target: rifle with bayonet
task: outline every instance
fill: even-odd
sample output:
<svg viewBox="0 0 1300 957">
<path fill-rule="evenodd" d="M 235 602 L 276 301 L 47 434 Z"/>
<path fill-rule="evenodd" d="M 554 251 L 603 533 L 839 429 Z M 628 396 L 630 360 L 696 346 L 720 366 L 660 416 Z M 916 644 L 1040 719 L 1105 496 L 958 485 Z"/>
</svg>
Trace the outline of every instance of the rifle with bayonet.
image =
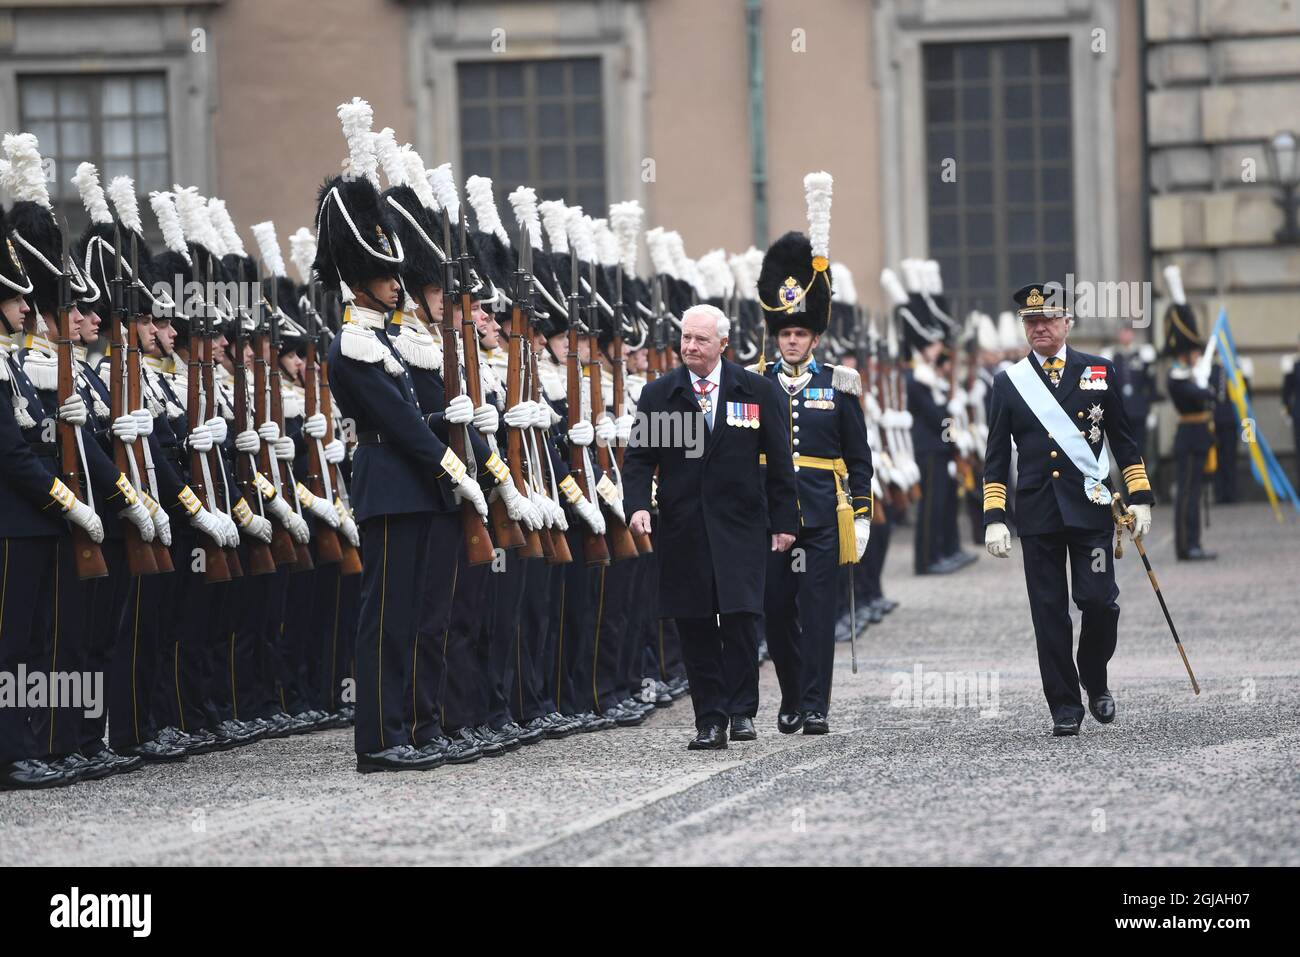
<svg viewBox="0 0 1300 957">
<path fill-rule="evenodd" d="M 280 436 L 285 437 L 285 420 L 283 408 L 283 391 L 284 377 L 281 363 L 282 343 L 279 325 L 279 312 L 271 302 L 268 344 L 270 352 L 268 367 L 270 375 L 269 408 L 270 414 Z M 281 488 L 287 490 L 286 503 L 302 517 L 289 463 L 273 455 L 274 465 L 278 470 L 278 479 Z M 311 571 L 315 567 L 307 543 L 294 541 L 295 563 L 292 571 Z"/>
<path fill-rule="evenodd" d="M 332 395 L 329 386 L 327 354 L 324 323 L 320 322 L 321 344 L 317 352 L 320 357 L 319 366 L 320 412 L 333 429 Z M 359 549 L 346 539 L 341 539 L 342 552 L 341 567 L 341 575 L 348 576 L 360 574 L 363 569 Z M 338 465 L 326 462 L 325 467 L 333 485 L 334 492 L 345 511 L 351 514 L 347 490 L 341 470 Z M 314 282 L 310 287 L 314 301 L 317 288 Z M 319 321 L 320 313 L 316 312 Z"/>
<path fill-rule="evenodd" d="M 214 350 L 217 333 L 213 317 L 217 309 L 213 265 L 209 254 L 208 263 L 209 293 L 213 300 L 205 313 L 202 345 L 201 366 L 203 377 L 203 392 L 208 405 L 208 418 L 220 416 L 217 400 L 218 396 L 215 384 L 215 359 Z M 214 444 L 209 453 L 210 459 L 215 467 L 211 495 L 216 499 L 216 510 L 220 511 L 233 523 L 231 501 L 221 447 Z M 242 577 L 243 572 L 237 549 L 233 546 L 225 546 L 224 553 L 233 578 Z"/>
<path fill-rule="evenodd" d="M 258 425 L 272 421 L 272 410 L 270 405 L 269 330 L 272 323 L 272 310 L 264 294 L 262 280 L 262 264 L 258 259 L 256 274 L 257 287 L 256 298 L 258 312 L 253 337 L 254 367 L 254 416 Z M 271 553 L 277 566 L 295 564 L 298 559 L 296 544 L 290 532 L 279 522 L 272 522 Z M 273 447 L 264 441 L 260 443 L 258 471 L 279 497 L 288 504 L 279 479 L 279 472 Z"/>
<path fill-rule="evenodd" d="M 605 412 L 601 366 L 599 360 L 599 305 L 596 300 L 597 280 L 597 265 L 594 261 L 589 264 L 590 286 L 591 293 L 588 306 L 589 391 L 593 426 Z M 602 500 L 598 493 L 598 506 L 603 505 L 607 516 L 607 529 L 615 560 L 637 557 L 639 552 L 623 517 Z M 601 482 L 607 489 L 615 485 L 610 477 L 612 461 L 608 446 L 596 441 L 596 456 L 602 475 Z M 576 263 L 578 258 L 575 252 L 572 260 Z"/>
<path fill-rule="evenodd" d="M 248 371 L 244 358 L 248 335 L 244 322 L 245 316 L 242 302 L 239 302 L 235 319 L 233 348 L 231 352 L 234 425 L 236 432 L 255 429 L 255 424 L 250 421 Z M 252 479 L 256 467 L 255 456 L 251 453 L 242 453 L 236 450 L 234 463 L 236 484 L 246 504 L 253 503 L 258 516 L 265 518 L 262 497 Z M 273 574 L 277 565 L 270 545 L 263 541 L 250 537 L 244 541 L 252 575 Z M 242 262 L 239 267 L 239 279 L 242 288 L 248 277 Z M 275 523 L 272 524 L 274 538 Z"/>
<path fill-rule="evenodd" d="M 613 336 L 611 342 L 611 350 L 613 414 L 616 422 L 622 418 L 624 412 L 626 368 L 624 352 L 624 324 L 625 305 L 623 299 L 623 268 L 619 265 L 614 267 L 615 279 L 615 302 L 613 306 Z M 630 533 L 638 554 L 643 555 L 654 553 L 651 538 L 647 533 Z M 623 442 L 616 437 L 614 459 L 621 472 L 625 450 Z"/>
<path fill-rule="evenodd" d="M 526 225 L 522 223 L 514 293 L 508 337 L 508 360 L 505 404 L 507 410 L 521 402 L 523 394 L 523 356 L 526 343 L 525 336 L 530 327 L 532 280 L 528 263 L 531 251 Z M 528 499 L 529 491 L 525 479 L 524 430 L 507 426 L 507 455 L 511 478 L 519 494 Z M 524 558 L 551 557 L 555 553 L 549 530 L 544 524 L 539 531 L 529 530 L 524 532 L 525 542 L 519 554 Z"/>
<path fill-rule="evenodd" d="M 68 248 L 68 234 L 66 220 L 61 226 L 62 269 L 59 280 L 59 304 L 57 322 L 57 337 L 55 341 L 57 361 L 57 398 L 60 407 L 75 393 L 74 356 L 71 311 L 74 307 Z M 79 467 L 79 456 L 82 439 L 81 427 L 59 418 L 57 425 L 61 465 L 61 481 L 78 500 L 82 497 Z M 73 539 L 75 566 L 80 579 L 100 578 L 109 573 L 100 547 L 81 526 L 73 523 L 71 529 Z"/>
<path fill-rule="evenodd" d="M 305 417 L 310 418 L 321 410 L 321 391 L 319 377 L 319 364 L 318 337 L 309 327 L 303 371 Z M 325 474 L 325 464 L 321 440 L 304 434 L 307 447 L 308 472 L 304 484 L 313 496 L 323 500 L 333 509 L 332 485 Z M 339 563 L 343 558 L 342 540 L 337 530 L 322 522 L 317 522 L 315 533 L 317 558 L 324 564 Z M 333 424 L 332 419 L 327 419 L 327 430 L 332 434 Z M 312 324 L 312 317 L 308 317 L 308 325 Z"/>
<path fill-rule="evenodd" d="M 459 333 L 452 314 L 456 295 L 457 264 L 452 254 L 449 214 L 445 211 L 443 217 L 443 248 L 448 251 L 443 263 L 443 308 L 441 321 L 443 345 L 443 377 L 445 397 L 448 403 L 463 393 L 460 376 Z M 495 559 L 495 551 L 487 526 L 471 501 L 462 498 L 461 505 L 462 525 L 468 563 L 474 565 L 490 563 Z M 467 427 L 448 424 L 449 448 L 462 463 L 468 465 Z M 432 317 L 433 313 L 426 303 L 426 314 Z"/>
<path fill-rule="evenodd" d="M 580 288 L 577 255 L 572 255 L 571 260 L 571 281 L 570 285 L 566 366 L 567 372 L 567 386 L 566 393 L 568 420 L 568 427 L 570 431 L 583 420 L 581 391 L 582 377 L 578 352 L 578 329 L 580 322 Z M 604 536 L 596 534 L 588 528 L 584 534 L 583 543 L 584 561 L 589 565 L 604 565 L 609 563 L 610 557 Z M 570 474 L 584 499 L 589 493 L 584 447 L 571 443 Z"/>
<path fill-rule="evenodd" d="M 128 323 L 132 320 L 127 311 L 120 229 L 114 225 L 114 276 L 111 282 L 111 310 L 109 318 L 110 390 L 110 415 L 114 421 L 139 405 L 129 405 L 129 385 L 126 378 L 128 371 L 124 351 L 123 323 Z M 124 531 L 125 550 L 129 573 L 134 576 L 157 574 L 160 570 L 152 543 L 144 541 L 138 528 L 128 522 Z M 140 473 L 130 444 L 114 436 L 112 443 L 114 465 L 123 475 L 132 476 L 131 482 L 138 494 L 141 490 L 139 480 Z M 141 437 L 136 441 L 145 441 L 147 437 Z"/>
<path fill-rule="evenodd" d="M 188 433 L 192 435 L 203 423 L 202 395 L 202 346 L 205 334 L 203 317 L 188 316 L 190 341 L 187 375 L 187 391 L 186 408 Z M 199 504 L 215 514 L 211 483 L 211 472 L 207 455 L 191 447 L 189 454 L 189 486 Z M 230 581 L 233 576 L 222 542 L 216 538 L 200 531 L 205 559 L 204 576 L 207 583 Z M 203 277 L 200 258 L 196 255 L 194 265 L 195 279 L 202 287 Z M 205 296 L 198 305 L 205 315 L 208 308 Z"/>
</svg>

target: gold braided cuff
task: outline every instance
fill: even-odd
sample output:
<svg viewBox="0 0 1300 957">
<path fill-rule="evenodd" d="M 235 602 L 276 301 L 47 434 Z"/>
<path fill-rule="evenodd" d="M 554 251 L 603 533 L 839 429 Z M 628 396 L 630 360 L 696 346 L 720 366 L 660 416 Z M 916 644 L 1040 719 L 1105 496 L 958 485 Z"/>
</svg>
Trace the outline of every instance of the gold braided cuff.
<svg viewBox="0 0 1300 957">
<path fill-rule="evenodd" d="M 254 517 L 253 512 L 245 500 L 242 498 L 232 506 L 232 515 L 241 528 L 247 528 L 251 523 Z"/>
<path fill-rule="evenodd" d="M 466 475 L 466 467 L 450 448 L 444 454 L 440 463 L 453 484 L 460 484 Z"/>
<path fill-rule="evenodd" d="M 505 464 L 497 453 L 493 452 L 484 463 L 485 468 L 493 475 L 499 485 L 503 485 L 509 482 L 511 478 L 508 466 Z"/>
<path fill-rule="evenodd" d="M 1006 510 L 1006 503 L 1007 487 L 1004 483 L 986 482 L 984 484 L 984 492 L 983 507 L 984 511 L 997 510 Z"/>
<path fill-rule="evenodd" d="M 201 509 L 201 504 L 193 491 L 187 486 L 183 487 L 178 496 L 178 501 L 182 508 L 191 516 L 196 515 Z"/>
<path fill-rule="evenodd" d="M 254 483 L 257 490 L 265 500 L 270 501 L 274 500 L 277 494 L 273 485 L 262 473 L 257 472 L 254 479 Z"/>
<path fill-rule="evenodd" d="M 1123 469 L 1123 477 L 1127 488 L 1130 494 L 1151 490 L 1151 486 L 1146 472 L 1144 463 L 1140 462 Z"/>
<path fill-rule="evenodd" d="M 576 505 L 583 499 L 583 495 L 572 475 L 567 475 L 559 484 L 560 491 L 564 493 L 566 500 L 572 505 Z"/>
<path fill-rule="evenodd" d="M 57 478 L 54 478 L 49 494 L 54 501 L 58 503 L 65 512 L 71 509 L 76 501 L 76 497 L 68 487 Z"/>
<path fill-rule="evenodd" d="M 136 491 L 126 476 L 120 473 L 118 478 L 115 483 L 115 486 L 122 495 L 128 506 L 136 504 L 138 500 Z"/>
</svg>

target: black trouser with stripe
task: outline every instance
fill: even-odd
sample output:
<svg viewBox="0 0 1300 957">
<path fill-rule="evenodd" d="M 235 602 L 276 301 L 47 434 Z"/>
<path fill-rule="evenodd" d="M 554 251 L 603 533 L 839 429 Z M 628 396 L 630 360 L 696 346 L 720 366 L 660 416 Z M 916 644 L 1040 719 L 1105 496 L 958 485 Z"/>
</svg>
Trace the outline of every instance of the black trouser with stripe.
<svg viewBox="0 0 1300 957">
<path fill-rule="evenodd" d="M 839 574 L 839 539 L 837 525 L 801 529 L 792 548 L 786 552 L 769 552 L 765 589 L 765 629 L 768 648 L 775 666 L 782 693 L 780 713 L 815 712 L 828 713 L 835 651 L 834 629 L 838 594 L 848 587 L 846 577 Z"/>
<path fill-rule="evenodd" d="M 1201 501 L 1205 460 L 1210 439 L 1206 425 L 1180 425 L 1175 440 L 1176 472 L 1175 516 L 1175 540 L 1176 556 L 1181 559 L 1186 557 L 1190 550 L 1201 547 Z"/>
<path fill-rule="evenodd" d="M 558 709 L 565 714 L 579 714 L 591 710 L 591 656 L 583 643 L 588 580 L 599 572 L 599 566 L 587 566 L 583 553 L 583 543 L 586 527 L 579 519 L 572 518 L 567 535 L 573 559 L 557 577 L 557 594 L 550 629 L 554 635 L 555 692 Z"/>
<path fill-rule="evenodd" d="M 423 512 L 372 517 L 364 521 L 362 593 L 356 649 L 356 705 L 354 735 L 356 752 L 363 754 L 411 743 L 411 705 L 406 693 L 411 679 L 422 587 L 428 582 L 425 574 L 432 513 Z"/>
<path fill-rule="evenodd" d="M 914 568 L 916 574 L 923 574 L 945 555 L 945 524 L 948 513 L 948 502 L 953 496 L 952 482 L 947 468 L 952 456 L 946 453 L 928 453 L 921 456 L 918 462 L 921 475 L 921 495 L 915 519 Z"/>
<path fill-rule="evenodd" d="M 487 722 L 484 676 L 479 648 L 493 563 L 470 566 L 462 550 L 456 569 L 456 587 L 442 644 L 443 679 L 439 688 L 442 727 L 448 731 L 479 726 Z"/>
<path fill-rule="evenodd" d="M 509 696 L 515 682 L 515 675 L 520 657 L 521 620 L 520 615 L 530 561 L 520 557 L 517 550 L 505 551 L 503 568 L 491 575 L 480 643 L 478 647 L 486 721 L 492 728 L 500 728 L 513 721 Z"/>
<path fill-rule="evenodd" d="M 443 697 L 446 680 L 445 652 L 450 640 L 452 610 L 468 566 L 466 559 L 459 511 L 432 513 L 425 562 L 425 574 L 421 592 L 416 640 L 409 688 L 405 694 L 411 709 L 412 742 L 420 747 L 443 734 Z"/>
<path fill-rule="evenodd" d="M 87 581 L 87 604 L 90 627 L 90 638 L 85 667 L 93 675 L 101 675 L 106 699 L 101 701 L 98 716 L 81 716 L 78 748 L 84 754 L 95 754 L 104 744 L 109 711 L 107 693 L 113 650 L 130 592 L 131 576 L 127 567 L 123 540 L 119 538 L 107 539 L 101 546 L 109 572 L 107 577 Z"/>
<path fill-rule="evenodd" d="M 554 652 L 549 643 L 552 633 L 550 628 L 552 589 L 561 572 L 543 560 L 537 559 L 529 563 L 521 606 L 513 684 L 510 690 L 510 707 L 515 720 L 522 724 L 558 710 L 553 696 Z M 552 534 L 561 534 L 557 529 Z"/>
<path fill-rule="evenodd" d="M 623 698 L 620 666 L 627 633 L 629 598 L 637 559 L 626 558 L 594 570 L 589 580 L 587 627 L 584 642 L 591 655 L 589 698 L 588 708 L 600 713 L 616 705 Z M 612 555 L 613 546 L 606 540 Z"/>
<path fill-rule="evenodd" d="M 17 682 L 20 665 L 30 672 L 39 669 L 49 656 L 55 613 L 55 578 L 61 542 L 67 549 L 71 542 L 69 535 L 0 539 L 0 671 Z M 26 707 L 27 697 L 23 693 L 17 701 L 0 708 L 0 764 L 43 756 L 48 751 L 48 742 L 38 743 L 31 721 L 36 717 L 36 709 Z M 17 691 L 26 692 L 20 685 Z"/>
<path fill-rule="evenodd" d="M 1115 650 L 1120 609 L 1114 571 L 1113 540 L 1112 531 L 1069 528 L 1050 534 L 1020 536 L 1029 599 L 1044 693 L 1054 720 L 1084 717 L 1079 683 L 1096 694 L 1107 690 L 1107 665 Z M 1070 595 L 1082 614 L 1076 666 L 1073 654 L 1073 629 L 1069 608 Z M 1067 564 L 1071 583 L 1067 587 Z"/>
</svg>

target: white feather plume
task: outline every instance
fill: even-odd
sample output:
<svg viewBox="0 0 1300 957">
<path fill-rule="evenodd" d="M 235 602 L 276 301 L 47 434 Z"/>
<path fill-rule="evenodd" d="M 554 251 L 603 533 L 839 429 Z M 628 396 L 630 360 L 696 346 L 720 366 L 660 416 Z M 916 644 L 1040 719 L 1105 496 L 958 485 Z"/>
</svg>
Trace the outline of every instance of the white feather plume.
<svg viewBox="0 0 1300 957">
<path fill-rule="evenodd" d="M 11 165 L 7 159 L 0 158 L 0 193 L 9 193 L 9 176 Z"/>
<path fill-rule="evenodd" d="M 401 157 L 400 151 L 392 128 L 386 127 L 374 135 L 373 143 L 378 160 L 383 169 L 390 186 L 399 186 L 406 185 L 407 177 L 407 168 Z"/>
<path fill-rule="evenodd" d="M 706 298 L 723 298 L 729 296 L 735 287 L 735 279 L 728 264 L 726 250 L 719 248 L 710 251 L 701 256 L 697 263 L 704 294 Z"/>
<path fill-rule="evenodd" d="M 1164 268 L 1163 272 L 1167 289 L 1174 303 L 1181 305 L 1186 305 L 1186 297 L 1181 275 L 1180 267 L 1175 264 L 1170 264 Z"/>
<path fill-rule="evenodd" d="M 639 203 L 634 200 L 614 204 L 610 206 L 609 222 L 617 241 L 620 261 L 624 270 L 631 276 L 635 276 L 638 256 L 637 244 L 643 221 L 643 211 Z"/>
<path fill-rule="evenodd" d="M 923 282 L 925 291 L 933 295 L 943 294 L 943 287 L 938 260 L 929 259 L 923 262 L 922 267 Z"/>
<path fill-rule="evenodd" d="M 170 251 L 182 254 L 186 262 L 190 261 L 180 220 L 173 194 L 165 191 L 154 191 L 149 194 L 150 204 L 157 220 L 166 246 Z"/>
<path fill-rule="evenodd" d="M 910 292 L 921 292 L 923 288 L 923 265 L 920 260 L 909 258 L 902 261 L 901 266 L 905 287 Z"/>
<path fill-rule="evenodd" d="M 594 262 L 596 255 L 595 244 L 589 218 L 584 214 L 581 206 L 567 207 L 567 225 L 569 241 L 574 254 L 579 261 L 586 263 Z"/>
<path fill-rule="evenodd" d="M 351 102 L 339 105 L 337 113 L 349 150 L 347 170 L 354 177 L 365 177 L 378 189 L 377 161 L 371 130 L 373 123 L 373 110 L 369 102 L 355 96 Z"/>
<path fill-rule="evenodd" d="M 1016 315 L 1008 309 L 1000 313 L 998 321 L 998 334 L 1001 347 L 1005 352 L 1021 348 L 1027 341 L 1024 334 L 1023 326 L 1017 319 Z"/>
<path fill-rule="evenodd" d="M 71 181 L 77 188 L 84 206 L 93 224 L 113 224 L 113 219 L 108 207 L 96 167 L 87 161 L 78 165 Z"/>
<path fill-rule="evenodd" d="M 459 224 L 460 210 L 459 193 L 455 183 L 453 171 L 450 163 L 444 163 L 430 171 L 428 179 L 439 207 L 447 212 L 449 222 L 453 225 Z"/>
<path fill-rule="evenodd" d="M 666 231 L 661 227 L 654 227 L 645 233 L 647 247 L 654 271 L 658 275 L 676 276 L 675 267 L 666 236 Z"/>
<path fill-rule="evenodd" d="M 518 186 L 508 197 L 515 215 L 516 222 L 522 226 L 526 226 L 530 244 L 534 249 L 541 250 L 543 246 L 541 226 L 536 193 L 535 189 L 525 186 Z"/>
<path fill-rule="evenodd" d="M 757 281 L 760 274 L 765 252 L 752 245 L 743 254 L 746 260 L 749 275 L 753 284 L 752 297 L 757 299 Z"/>
<path fill-rule="evenodd" d="M 822 171 L 807 174 L 804 178 L 804 185 L 812 256 L 829 258 L 830 221 L 833 185 L 833 177 L 827 172 Z"/>
<path fill-rule="evenodd" d="M 108 187 L 108 194 L 119 219 L 124 227 L 142 235 L 143 231 L 133 179 L 125 175 L 114 177 Z"/>
<path fill-rule="evenodd" d="M 185 240 L 202 246 L 215 253 L 219 240 L 214 243 L 213 236 L 209 235 L 210 222 L 206 216 L 206 202 L 199 194 L 197 188 L 192 186 L 185 187 L 173 184 L 173 197 Z"/>
<path fill-rule="evenodd" d="M 858 297 L 852 274 L 848 267 L 843 262 L 832 262 L 831 267 L 832 278 L 833 300 L 856 306 Z"/>
<path fill-rule="evenodd" d="M 542 201 L 538 208 L 550 245 L 552 253 L 563 254 L 569 252 L 568 231 L 568 219 L 567 208 L 562 200 Z"/>
<path fill-rule="evenodd" d="M 312 232 L 306 227 L 301 227 L 289 237 L 290 251 L 290 258 L 299 274 L 303 284 L 311 283 L 312 267 L 317 251 L 317 241 Z"/>
<path fill-rule="evenodd" d="M 667 249 L 673 263 L 674 274 L 680 278 L 688 280 L 694 285 L 698 285 L 692 275 L 692 268 L 693 264 L 685 254 L 683 240 L 679 232 L 674 230 L 665 232 L 664 237 Z"/>
<path fill-rule="evenodd" d="M 265 221 L 253 225 L 251 228 L 262 258 L 271 275 L 278 277 L 288 277 L 273 221 Z"/>
<path fill-rule="evenodd" d="M 208 212 L 213 225 L 228 253 L 233 253 L 242 257 L 247 255 L 245 247 L 237 232 L 224 200 L 213 197 L 208 200 Z"/>
<path fill-rule="evenodd" d="M 883 289 L 894 305 L 906 305 L 910 299 L 908 295 L 894 270 L 885 267 L 881 273 L 880 281 Z"/>
<path fill-rule="evenodd" d="M 465 183 L 467 199 L 474 212 L 478 228 L 481 232 L 495 234 L 508 249 L 511 245 L 510 240 L 499 216 L 493 192 L 493 183 L 490 178 L 477 175 L 470 175 Z"/>
<path fill-rule="evenodd" d="M 618 266 L 620 261 L 620 255 L 617 241 L 607 219 L 603 218 L 593 218 L 591 221 L 600 263 L 603 266 Z"/>
<path fill-rule="evenodd" d="M 999 352 L 1001 348 L 997 326 L 989 315 L 981 313 L 979 317 L 977 331 L 977 341 L 979 349 L 990 352 Z"/>
<path fill-rule="evenodd" d="M 31 201 L 47 209 L 51 208 L 50 200 L 36 137 L 30 133 L 6 134 L 3 138 L 3 149 L 9 161 L 6 186 L 11 198 L 15 202 Z"/>
<path fill-rule="evenodd" d="M 755 278 L 750 273 L 748 262 L 744 254 L 732 254 L 728 259 L 727 264 L 732 274 L 734 286 L 740 296 L 745 299 L 755 299 Z"/>
</svg>

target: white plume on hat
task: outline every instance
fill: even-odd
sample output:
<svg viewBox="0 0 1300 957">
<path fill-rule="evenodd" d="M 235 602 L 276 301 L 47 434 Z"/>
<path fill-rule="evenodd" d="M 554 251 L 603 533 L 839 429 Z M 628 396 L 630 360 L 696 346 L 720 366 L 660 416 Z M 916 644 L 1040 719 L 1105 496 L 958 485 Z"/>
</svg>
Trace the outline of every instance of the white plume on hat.
<svg viewBox="0 0 1300 957">
<path fill-rule="evenodd" d="M 227 253 L 232 253 L 242 257 L 247 255 L 245 247 L 237 232 L 224 200 L 213 197 L 208 200 L 208 213 L 213 225 L 223 244 Z"/>
<path fill-rule="evenodd" d="M 924 291 L 934 295 L 943 293 L 943 287 L 938 260 L 930 259 L 922 262 L 920 267 Z"/>
<path fill-rule="evenodd" d="M 568 234 L 568 219 L 567 208 L 562 200 L 541 201 L 538 208 L 550 245 L 553 254 L 564 254 L 569 251 Z"/>
<path fill-rule="evenodd" d="M 592 218 L 591 222 L 598 252 L 599 261 L 602 266 L 618 266 L 620 262 L 620 253 L 618 243 L 606 218 Z"/>
<path fill-rule="evenodd" d="M 804 185 L 812 256 L 829 258 L 830 219 L 833 187 L 833 177 L 829 173 L 822 171 L 807 174 L 804 178 Z"/>
<path fill-rule="evenodd" d="M 82 201 L 92 223 L 113 225 L 113 217 L 108 207 L 95 165 L 88 162 L 82 162 L 77 167 L 71 181 L 77 188 Z"/>
<path fill-rule="evenodd" d="M 181 254 L 187 263 L 191 261 L 173 194 L 165 191 L 154 191 L 149 194 L 150 205 L 158 222 L 165 244 L 169 251 Z"/>
<path fill-rule="evenodd" d="M 734 288 L 743 299 L 756 299 L 756 277 L 751 273 L 746 256 L 742 253 L 729 256 L 728 261 L 728 267 L 732 273 Z"/>
<path fill-rule="evenodd" d="M 536 192 L 534 188 L 524 186 L 520 186 L 510 193 L 508 197 L 515 215 L 516 222 L 522 226 L 526 226 L 530 245 L 533 249 L 542 250 L 543 244 Z"/>
<path fill-rule="evenodd" d="M 638 201 L 632 200 L 610 205 L 609 223 L 618 244 L 619 258 L 623 268 L 630 276 L 636 276 L 637 244 L 643 221 L 643 211 Z"/>
<path fill-rule="evenodd" d="M 735 279 L 727 262 L 727 255 L 724 249 L 719 248 L 707 252 L 701 256 L 697 263 L 705 298 L 724 298 L 730 295 L 735 287 Z"/>
<path fill-rule="evenodd" d="M 115 176 L 109 184 L 107 192 L 119 219 L 124 227 L 137 233 L 144 234 L 140 216 L 138 202 L 132 177 L 127 176 Z"/>
<path fill-rule="evenodd" d="M 3 149 L 9 161 L 4 186 L 14 202 L 31 201 L 47 209 L 52 209 L 37 141 L 34 134 L 29 133 L 5 134 L 3 141 Z"/>
<path fill-rule="evenodd" d="M 349 150 L 347 170 L 351 176 L 367 178 L 378 189 L 380 185 L 377 173 L 377 161 L 371 129 L 373 124 L 373 110 L 369 102 L 355 96 L 352 101 L 338 106 L 337 113 Z"/>
<path fill-rule="evenodd" d="M 906 290 L 910 293 L 918 293 L 924 290 L 923 262 L 919 259 L 907 258 L 902 261 L 901 266 L 903 280 Z"/>
<path fill-rule="evenodd" d="M 882 270 L 880 279 L 882 288 L 889 297 L 892 304 L 897 305 L 906 305 L 910 299 L 895 271 L 887 267 Z M 904 260 L 905 264 L 910 261 Z"/>
<path fill-rule="evenodd" d="M 657 274 L 676 277 L 676 268 L 669 245 L 666 231 L 661 227 L 655 227 L 645 233 L 648 250 L 654 270 Z"/>
<path fill-rule="evenodd" d="M 405 168 L 406 184 L 411 188 L 422 205 L 427 209 L 435 210 L 439 207 L 433 192 L 422 158 L 409 144 L 405 144 L 400 151 L 400 156 Z"/>
<path fill-rule="evenodd" d="M 493 182 L 490 178 L 472 174 L 466 181 L 466 193 L 469 204 L 474 212 L 478 228 L 482 232 L 495 234 L 508 249 L 511 245 L 510 240 L 499 216 L 493 192 Z"/>
<path fill-rule="evenodd" d="M 1001 347 L 998 329 L 993 320 L 988 314 L 980 313 L 978 318 L 977 335 L 978 348 L 984 351 L 995 352 L 1000 351 Z"/>
<path fill-rule="evenodd" d="M 1180 267 L 1175 264 L 1170 264 L 1164 268 L 1163 273 L 1166 285 L 1171 298 L 1176 305 L 1186 305 L 1186 297 L 1181 275 Z"/>
<path fill-rule="evenodd" d="M 373 135 L 373 145 L 378 160 L 391 187 L 407 185 L 407 168 L 401 157 L 399 148 L 396 142 L 394 130 L 390 127 L 386 127 Z"/>
<path fill-rule="evenodd" d="M 596 252 L 594 239 L 589 220 L 584 214 L 581 206 L 567 207 L 566 215 L 568 236 L 573 253 L 579 261 L 586 263 L 596 262 Z"/>
<path fill-rule="evenodd" d="M 188 241 L 202 246 L 214 253 L 219 253 L 221 243 L 206 213 L 206 202 L 194 186 L 184 187 L 173 185 L 173 194 L 184 237 Z"/>
<path fill-rule="evenodd" d="M 310 284 L 312 277 L 312 267 L 317 251 L 317 241 L 312 232 L 306 227 L 301 227 L 289 237 L 290 251 L 290 258 L 299 274 L 303 284 Z"/>
<path fill-rule="evenodd" d="M 998 321 L 998 336 L 1002 350 L 1009 351 L 1020 349 L 1027 343 L 1024 333 L 1022 324 L 1018 322 L 1015 313 L 1008 310 L 1000 313 Z"/>
<path fill-rule="evenodd" d="M 857 305 L 858 297 L 852 274 L 848 267 L 843 262 L 833 262 L 830 267 L 832 278 L 832 297 L 833 301 L 843 302 L 849 305 Z"/>
<path fill-rule="evenodd" d="M 251 228 L 262 258 L 271 275 L 278 277 L 287 277 L 287 272 L 273 222 L 268 220 L 254 225 Z"/>
<path fill-rule="evenodd" d="M 440 208 L 445 210 L 450 224 L 458 225 L 460 216 L 460 204 L 459 195 L 455 182 L 451 163 L 443 163 L 429 172 L 428 179 L 436 200 Z"/>
</svg>

